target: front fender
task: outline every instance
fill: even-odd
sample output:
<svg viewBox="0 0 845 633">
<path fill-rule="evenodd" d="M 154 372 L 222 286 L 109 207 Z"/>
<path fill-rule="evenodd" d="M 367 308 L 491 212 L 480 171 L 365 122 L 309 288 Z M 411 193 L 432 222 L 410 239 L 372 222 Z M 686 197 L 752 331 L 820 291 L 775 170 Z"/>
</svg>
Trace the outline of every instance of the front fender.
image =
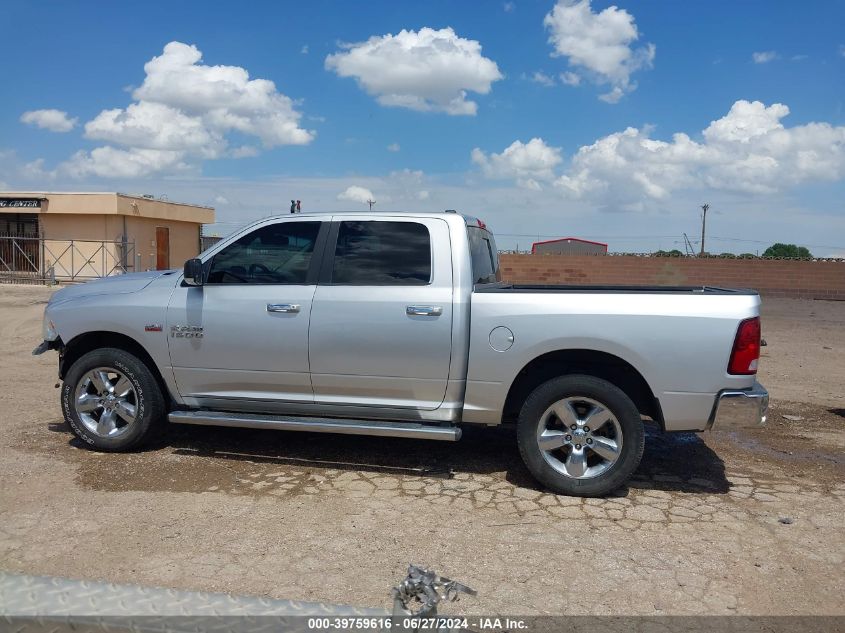
<svg viewBox="0 0 845 633">
<path fill-rule="evenodd" d="M 63 345 L 69 345 L 80 336 L 90 334 L 119 334 L 132 340 L 145 350 L 155 364 L 174 397 L 178 394 L 173 379 L 166 332 L 164 327 L 167 306 L 176 280 L 170 276 L 155 280 L 141 292 L 87 295 L 48 304 L 45 314 L 53 323 Z"/>
</svg>

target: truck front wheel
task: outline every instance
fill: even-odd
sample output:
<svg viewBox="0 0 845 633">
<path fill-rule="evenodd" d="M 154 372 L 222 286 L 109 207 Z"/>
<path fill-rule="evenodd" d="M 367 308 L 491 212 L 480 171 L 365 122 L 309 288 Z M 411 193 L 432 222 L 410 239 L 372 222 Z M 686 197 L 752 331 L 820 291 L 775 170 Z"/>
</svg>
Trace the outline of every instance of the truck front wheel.
<svg viewBox="0 0 845 633">
<path fill-rule="evenodd" d="M 90 352 L 77 359 L 66 373 L 61 392 L 61 403 L 64 416 L 74 434 L 90 447 L 109 452 L 128 451 L 138 446 L 148 437 L 165 412 L 164 400 L 157 381 L 145 363 L 132 354 L 116 348 L 102 348 Z"/>
<path fill-rule="evenodd" d="M 622 390 L 607 381 L 589 375 L 569 375 L 553 379 L 537 387 L 526 400 L 520 412 L 517 430 L 519 450 L 526 465 L 537 480 L 555 492 L 568 495 L 593 497 L 606 495 L 624 484 L 640 463 L 644 448 L 644 427 L 636 406 Z"/>
</svg>

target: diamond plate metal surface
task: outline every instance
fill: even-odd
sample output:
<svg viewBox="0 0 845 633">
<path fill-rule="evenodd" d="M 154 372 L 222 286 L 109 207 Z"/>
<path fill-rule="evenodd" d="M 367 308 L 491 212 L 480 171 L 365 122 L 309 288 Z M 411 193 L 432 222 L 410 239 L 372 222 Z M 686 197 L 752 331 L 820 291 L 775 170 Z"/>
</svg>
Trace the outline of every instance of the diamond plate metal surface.
<svg viewBox="0 0 845 633">
<path fill-rule="evenodd" d="M 107 583 L 23 575 L 0 572 L 0 630 L 18 633 L 50 632 L 123 631 L 281 631 L 314 630 L 307 627 L 309 617 L 386 617 L 387 610 L 362 608 L 322 603 L 271 599 Z"/>
</svg>

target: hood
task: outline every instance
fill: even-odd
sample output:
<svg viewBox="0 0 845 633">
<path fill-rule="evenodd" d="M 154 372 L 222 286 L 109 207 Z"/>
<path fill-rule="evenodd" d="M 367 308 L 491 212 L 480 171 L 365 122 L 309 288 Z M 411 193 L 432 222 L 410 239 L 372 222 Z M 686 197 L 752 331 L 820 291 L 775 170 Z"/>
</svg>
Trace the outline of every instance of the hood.
<svg viewBox="0 0 845 633">
<path fill-rule="evenodd" d="M 82 284 L 64 287 L 53 294 L 48 303 L 53 304 L 75 298 L 106 294 L 125 294 L 139 291 L 146 287 L 154 280 L 164 275 L 175 273 L 174 269 L 123 274 L 95 279 Z"/>
</svg>

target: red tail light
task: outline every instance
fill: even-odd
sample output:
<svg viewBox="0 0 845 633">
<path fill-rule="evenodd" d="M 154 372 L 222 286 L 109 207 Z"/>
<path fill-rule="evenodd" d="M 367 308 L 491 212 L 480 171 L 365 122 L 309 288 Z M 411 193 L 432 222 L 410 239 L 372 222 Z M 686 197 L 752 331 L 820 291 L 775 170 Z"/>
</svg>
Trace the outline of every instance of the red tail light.
<svg viewBox="0 0 845 633">
<path fill-rule="evenodd" d="M 741 321 L 739 325 L 728 365 L 728 373 L 736 375 L 752 375 L 757 373 L 758 361 L 760 354 L 760 341 L 761 333 L 759 316 Z"/>
</svg>

